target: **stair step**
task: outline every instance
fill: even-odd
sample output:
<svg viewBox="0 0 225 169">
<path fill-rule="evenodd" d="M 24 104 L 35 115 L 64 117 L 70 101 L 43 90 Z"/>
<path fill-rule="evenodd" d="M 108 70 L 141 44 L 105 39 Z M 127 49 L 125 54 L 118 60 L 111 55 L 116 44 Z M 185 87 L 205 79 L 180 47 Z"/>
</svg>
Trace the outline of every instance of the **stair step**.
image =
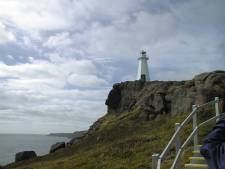
<svg viewBox="0 0 225 169">
<path fill-rule="evenodd" d="M 208 165 L 204 164 L 185 164 L 185 168 L 188 169 L 209 169 Z"/>
<path fill-rule="evenodd" d="M 203 145 L 196 145 L 195 147 L 194 145 L 194 150 L 200 150 L 200 147 Z"/>
<path fill-rule="evenodd" d="M 193 156 L 196 157 L 202 157 L 202 155 L 201 155 L 199 150 L 194 150 L 196 151 L 191 151 L 193 152 Z"/>
<path fill-rule="evenodd" d="M 190 158 L 190 163 L 193 164 L 206 164 L 206 162 L 204 158 L 202 157 L 190 157 L 189 160 Z"/>
</svg>

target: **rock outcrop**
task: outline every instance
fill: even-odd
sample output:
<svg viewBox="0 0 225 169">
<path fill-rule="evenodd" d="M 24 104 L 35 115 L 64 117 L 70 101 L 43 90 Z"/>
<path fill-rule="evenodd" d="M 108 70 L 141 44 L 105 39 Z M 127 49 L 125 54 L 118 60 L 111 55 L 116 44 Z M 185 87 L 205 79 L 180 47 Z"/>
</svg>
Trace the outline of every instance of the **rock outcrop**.
<svg viewBox="0 0 225 169">
<path fill-rule="evenodd" d="M 15 162 L 23 161 L 32 159 L 37 157 L 36 153 L 33 151 L 22 151 L 24 152 L 20 152 L 15 155 Z"/>
<path fill-rule="evenodd" d="M 73 137 L 68 143 L 68 145 L 71 145 L 75 143 L 80 139 L 85 136 L 86 132 L 87 133 L 86 129 L 85 131 L 78 131 L 73 133 Z"/>
<path fill-rule="evenodd" d="M 194 79 L 187 81 L 156 81 L 146 82 L 140 81 L 126 82 L 115 84 L 110 92 L 106 101 L 106 105 L 108 106 L 108 113 L 121 113 L 127 111 L 131 111 L 138 107 L 141 111 L 140 118 L 144 120 L 148 120 L 155 119 L 159 114 L 170 113 L 174 115 L 180 113 L 186 112 L 190 112 L 193 104 L 199 105 L 212 100 L 217 96 L 221 98 L 225 98 L 225 71 L 213 71 L 215 72 L 205 73 L 195 76 Z"/>
<path fill-rule="evenodd" d="M 58 142 L 54 144 L 53 144 L 50 149 L 50 153 L 53 153 L 57 151 L 66 147 L 65 142 Z"/>
</svg>

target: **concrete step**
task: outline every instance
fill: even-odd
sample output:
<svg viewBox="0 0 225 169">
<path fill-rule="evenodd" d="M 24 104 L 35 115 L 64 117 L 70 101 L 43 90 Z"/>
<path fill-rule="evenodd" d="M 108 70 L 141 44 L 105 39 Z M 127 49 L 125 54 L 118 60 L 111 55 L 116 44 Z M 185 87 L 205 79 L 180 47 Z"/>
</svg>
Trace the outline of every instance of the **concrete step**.
<svg viewBox="0 0 225 169">
<path fill-rule="evenodd" d="M 194 150 L 200 150 L 200 147 L 203 145 L 196 145 L 195 147 L 194 145 Z"/>
<path fill-rule="evenodd" d="M 208 165 L 204 164 L 185 164 L 185 169 L 209 169 Z"/>
<path fill-rule="evenodd" d="M 204 158 L 202 157 L 190 157 L 189 160 L 190 158 L 190 163 L 193 164 L 206 164 L 206 162 Z"/>
<path fill-rule="evenodd" d="M 194 150 L 196 151 L 191 151 L 193 152 L 193 156 L 196 157 L 202 157 L 202 155 L 201 155 L 199 150 Z"/>
</svg>

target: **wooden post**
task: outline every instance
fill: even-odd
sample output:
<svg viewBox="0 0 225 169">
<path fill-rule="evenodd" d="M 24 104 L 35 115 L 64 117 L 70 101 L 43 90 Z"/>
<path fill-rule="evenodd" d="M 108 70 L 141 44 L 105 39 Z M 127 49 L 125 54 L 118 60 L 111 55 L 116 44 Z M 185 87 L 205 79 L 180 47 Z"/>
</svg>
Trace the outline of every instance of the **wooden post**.
<svg viewBox="0 0 225 169">
<path fill-rule="evenodd" d="M 193 116 L 193 131 L 197 126 L 197 107 L 198 106 L 194 105 L 192 107 L 193 112 L 194 110 L 195 112 Z M 198 144 L 198 132 L 196 132 L 196 134 L 194 136 L 194 148 L 195 150 Z"/>
<path fill-rule="evenodd" d="M 219 102 L 219 97 L 215 97 L 215 108 L 216 116 L 220 115 Z M 219 119 L 220 118 L 217 118 L 217 122 Z"/>
<path fill-rule="evenodd" d="M 159 157 L 159 154 L 153 154 L 152 157 L 152 169 L 157 169 L 157 165 Z"/>
<path fill-rule="evenodd" d="M 178 134 L 175 140 L 176 153 L 176 155 L 181 147 L 181 143 L 179 134 Z M 175 132 L 179 129 L 180 125 L 180 123 L 175 123 Z M 178 159 L 178 161 L 176 165 L 176 169 L 180 169 L 180 165 L 181 167 L 180 163 L 180 159 Z"/>
</svg>

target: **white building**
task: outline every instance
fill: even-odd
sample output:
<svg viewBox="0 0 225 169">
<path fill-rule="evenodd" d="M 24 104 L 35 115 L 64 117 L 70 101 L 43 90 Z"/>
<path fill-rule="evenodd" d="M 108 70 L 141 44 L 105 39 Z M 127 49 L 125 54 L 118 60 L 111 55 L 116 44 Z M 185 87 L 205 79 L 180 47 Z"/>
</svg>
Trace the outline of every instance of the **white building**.
<svg viewBox="0 0 225 169">
<path fill-rule="evenodd" d="M 141 57 L 138 58 L 139 61 L 138 72 L 137 76 L 137 80 L 141 80 L 142 79 L 146 81 L 150 81 L 149 71 L 148 66 L 148 61 L 149 59 L 146 55 L 146 51 L 142 50 L 141 53 Z"/>
</svg>

